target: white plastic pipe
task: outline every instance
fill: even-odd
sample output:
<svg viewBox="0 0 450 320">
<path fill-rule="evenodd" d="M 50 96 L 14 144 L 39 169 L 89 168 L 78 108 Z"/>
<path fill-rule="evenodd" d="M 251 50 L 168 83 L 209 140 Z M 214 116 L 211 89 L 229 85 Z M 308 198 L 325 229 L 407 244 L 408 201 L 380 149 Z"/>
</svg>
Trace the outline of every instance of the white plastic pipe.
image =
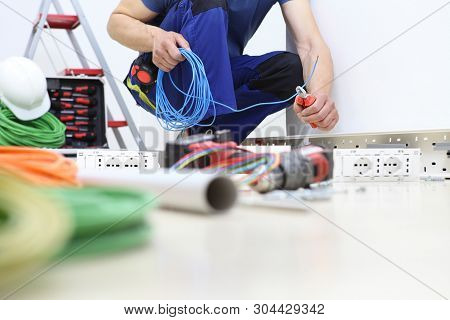
<svg viewBox="0 0 450 320">
<path fill-rule="evenodd" d="M 106 185 L 128 187 L 152 192 L 157 198 L 157 200 L 161 207 L 171 209 L 186 211 L 206 213 L 216 213 L 223 212 L 231 208 L 235 203 L 237 199 L 237 189 L 235 185 L 228 177 L 202 173 L 195 171 L 184 171 L 179 173 L 165 170 L 160 170 L 148 173 L 143 172 L 109 171 L 81 170 L 78 175 L 81 181 L 87 185 Z"/>
</svg>

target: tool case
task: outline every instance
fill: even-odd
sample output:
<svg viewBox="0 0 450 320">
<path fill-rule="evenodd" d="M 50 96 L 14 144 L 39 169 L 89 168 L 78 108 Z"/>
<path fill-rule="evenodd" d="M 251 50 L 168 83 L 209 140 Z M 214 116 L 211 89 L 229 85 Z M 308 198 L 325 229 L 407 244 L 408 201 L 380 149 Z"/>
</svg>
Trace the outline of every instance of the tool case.
<svg viewBox="0 0 450 320">
<path fill-rule="evenodd" d="M 97 77 L 84 77 L 65 76 L 61 77 L 47 77 L 47 87 L 51 102 L 51 112 L 66 125 L 66 145 L 62 148 L 73 148 L 77 149 L 90 148 L 107 148 L 106 130 L 107 126 L 104 90 L 104 84 L 101 78 Z"/>
</svg>

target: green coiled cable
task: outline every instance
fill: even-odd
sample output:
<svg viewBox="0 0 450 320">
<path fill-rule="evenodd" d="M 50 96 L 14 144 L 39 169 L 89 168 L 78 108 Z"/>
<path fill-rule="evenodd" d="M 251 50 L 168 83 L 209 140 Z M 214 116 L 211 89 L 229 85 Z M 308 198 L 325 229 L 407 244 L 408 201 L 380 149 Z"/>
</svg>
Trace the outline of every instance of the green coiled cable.
<svg viewBox="0 0 450 320">
<path fill-rule="evenodd" d="M 29 274 L 53 258 L 57 259 L 61 257 L 111 253 L 130 249 L 147 243 L 150 235 L 150 229 L 147 222 L 147 213 L 156 205 L 153 197 L 149 194 L 122 188 L 110 187 L 62 188 L 51 189 L 31 187 L 0 171 L 0 292 L 10 284 Z"/>
<path fill-rule="evenodd" d="M 143 245 L 147 243 L 151 234 L 151 228 L 147 223 L 143 222 L 141 224 L 115 232 L 106 232 L 95 238 L 89 237 L 75 238 L 67 244 L 61 255 L 63 256 L 68 254 L 72 256 L 84 256 L 114 253 L 128 250 Z"/>
<path fill-rule="evenodd" d="M 0 146 L 24 146 L 46 148 L 58 148 L 65 144 L 65 133 L 66 127 L 60 120 L 50 113 L 46 113 L 42 117 L 35 120 L 27 121 L 22 121 L 16 118 L 12 112 L 0 101 Z"/>
<path fill-rule="evenodd" d="M 155 205 L 154 199 L 151 195 L 133 190 L 114 187 L 86 187 L 82 188 L 68 188 L 48 189 L 47 193 L 59 202 L 65 203 L 67 207 L 72 213 L 75 227 L 72 239 L 63 251 L 61 255 L 68 254 L 75 255 L 98 254 L 120 251 L 146 243 L 150 234 L 150 229 L 147 223 L 147 214 Z"/>
</svg>

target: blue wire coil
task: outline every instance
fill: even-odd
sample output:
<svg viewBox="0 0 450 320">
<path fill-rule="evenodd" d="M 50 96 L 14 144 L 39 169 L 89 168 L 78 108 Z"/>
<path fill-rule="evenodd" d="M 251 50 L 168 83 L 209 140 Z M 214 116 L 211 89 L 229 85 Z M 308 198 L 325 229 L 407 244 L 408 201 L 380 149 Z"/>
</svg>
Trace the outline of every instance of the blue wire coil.
<svg viewBox="0 0 450 320">
<path fill-rule="evenodd" d="M 180 48 L 181 53 L 186 59 L 186 63 L 190 63 L 192 74 L 192 78 L 187 90 L 188 91 L 184 91 L 175 84 L 170 73 L 159 70 L 156 85 L 156 115 L 160 124 L 165 130 L 172 131 L 184 130 L 196 126 L 201 126 L 208 127 L 215 123 L 216 116 L 216 105 L 222 106 L 229 109 L 234 112 L 240 112 L 266 105 L 273 105 L 285 103 L 290 101 L 296 97 L 297 92 L 287 99 L 281 101 L 258 103 L 238 110 L 214 100 L 206 74 L 205 68 L 201 59 L 192 51 Z M 169 100 L 164 89 L 163 80 L 167 73 L 170 81 L 174 87 L 184 98 L 183 104 L 179 107 L 174 107 Z M 318 60 L 317 59 L 310 74 L 305 84 L 301 87 L 304 88 L 309 83 L 316 68 Z M 210 107 L 213 115 L 208 123 L 201 123 L 204 119 Z"/>
</svg>

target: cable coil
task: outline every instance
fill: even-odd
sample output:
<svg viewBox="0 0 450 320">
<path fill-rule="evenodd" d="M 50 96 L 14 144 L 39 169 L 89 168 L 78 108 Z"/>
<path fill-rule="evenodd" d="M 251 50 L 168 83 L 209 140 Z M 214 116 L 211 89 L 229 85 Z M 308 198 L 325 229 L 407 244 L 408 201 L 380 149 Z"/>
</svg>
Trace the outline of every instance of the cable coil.
<svg viewBox="0 0 450 320">
<path fill-rule="evenodd" d="M 25 180 L 41 186 L 79 186 L 80 184 L 77 178 L 77 167 L 75 162 L 55 152 L 47 150 L 42 150 L 33 148 L 10 146 L 11 147 L 0 146 L 0 168 L 8 171 Z"/>
<path fill-rule="evenodd" d="M 52 201 L 37 190 L 18 181 L 8 174 L 0 171 L 0 288 L 5 284 L 16 280 L 34 270 L 56 255 L 63 248 L 71 233 L 71 221 L 70 216 L 58 202 Z"/>
<path fill-rule="evenodd" d="M 71 241 L 62 253 L 79 255 L 115 252 L 137 246 L 146 242 L 149 238 L 150 230 L 146 220 L 146 213 L 156 205 L 154 199 L 150 194 L 127 189 L 111 187 L 85 187 L 83 188 L 67 188 L 47 189 L 47 194 L 66 205 L 72 214 L 75 226 L 73 236 Z"/>
<path fill-rule="evenodd" d="M 195 126 L 202 126 L 206 127 L 210 126 L 215 122 L 216 116 L 216 105 L 224 107 L 234 112 L 242 112 L 259 106 L 282 104 L 291 101 L 297 96 L 297 92 L 287 99 L 281 101 L 260 103 L 249 106 L 238 110 L 222 103 L 215 101 L 212 95 L 209 83 L 203 62 L 194 52 L 180 48 L 181 54 L 186 58 L 186 62 L 191 65 L 192 79 L 186 92 L 179 88 L 175 83 L 170 73 L 168 73 L 169 79 L 174 88 L 185 98 L 181 107 L 177 108 L 173 106 L 165 92 L 163 82 L 166 72 L 159 70 L 156 85 L 156 116 L 161 126 L 165 129 L 171 131 L 183 130 Z M 317 59 L 307 80 L 301 88 L 304 89 L 310 81 L 315 71 L 319 59 Z M 201 123 L 206 115 L 210 107 L 213 109 L 213 115 L 208 123 Z"/>
<path fill-rule="evenodd" d="M 22 121 L 16 118 L 12 112 L 0 101 L 0 145 L 7 146 L 26 146 L 44 148 L 58 148 L 65 144 L 65 132 L 66 128 L 64 124 L 58 120 L 55 116 L 50 113 L 46 113 L 40 118 L 30 121 Z"/>
</svg>

